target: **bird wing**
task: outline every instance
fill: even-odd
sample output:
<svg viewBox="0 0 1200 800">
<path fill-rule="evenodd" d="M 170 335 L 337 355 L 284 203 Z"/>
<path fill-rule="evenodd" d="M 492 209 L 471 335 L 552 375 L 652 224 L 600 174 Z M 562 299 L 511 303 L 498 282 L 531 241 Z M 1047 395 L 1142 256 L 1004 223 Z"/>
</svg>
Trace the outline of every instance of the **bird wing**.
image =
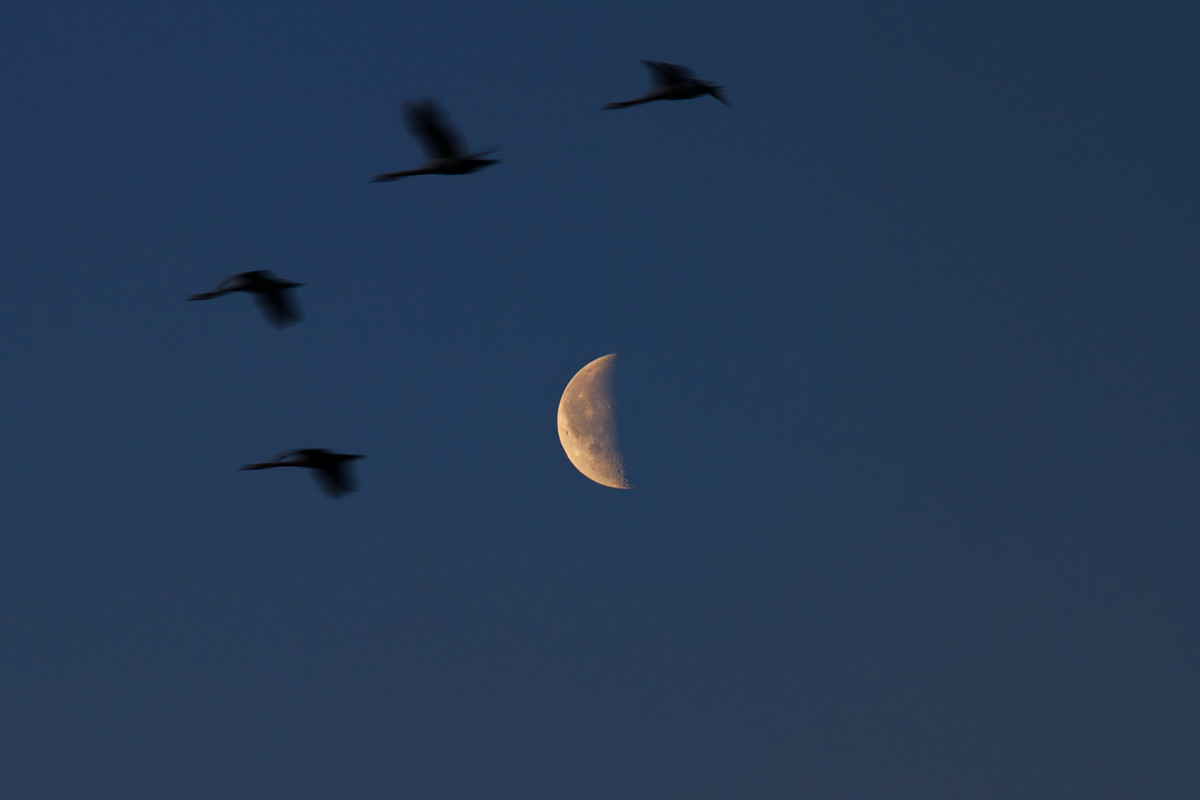
<svg viewBox="0 0 1200 800">
<path fill-rule="evenodd" d="M 643 97 L 631 100 L 612 102 L 608 103 L 601 107 L 601 110 L 612 110 L 621 109 L 644 103 L 650 102 L 658 98 L 652 97 Z"/>
<path fill-rule="evenodd" d="M 447 122 L 435 101 L 430 99 L 405 105 L 405 112 L 409 130 L 419 141 L 431 159 L 440 159 L 457 158 L 464 154 L 465 149 L 458 134 Z"/>
<path fill-rule="evenodd" d="M 290 450 L 279 454 L 272 461 L 247 464 L 239 468 L 241 470 L 259 470 L 268 469 L 279 466 L 284 463 L 287 459 L 294 455 L 300 451 L 294 450 Z"/>
<path fill-rule="evenodd" d="M 389 173 L 384 173 L 376 175 L 370 179 L 369 183 L 386 182 L 390 182 L 398 180 L 402 178 L 417 174 L 421 174 L 420 170 L 407 170 Z"/>
<path fill-rule="evenodd" d="M 333 498 L 339 498 L 346 494 L 356 491 L 352 477 L 347 467 L 341 463 L 335 463 L 312 470 L 313 477 L 324 494 Z"/>
<path fill-rule="evenodd" d="M 280 328 L 286 327 L 299 321 L 300 317 L 290 289 L 282 288 L 277 288 L 270 290 L 255 292 L 254 296 L 257 304 L 262 312 L 275 327 Z"/>
<path fill-rule="evenodd" d="M 224 290 L 233 290 L 240 289 L 246 282 L 248 273 L 239 273 L 223 280 L 216 288 L 213 292 L 220 292 Z"/>
<path fill-rule="evenodd" d="M 694 74 L 691 69 L 680 65 L 676 65 L 663 62 L 649 61 L 642 61 L 654 74 L 658 86 L 678 86 L 694 80 Z"/>
</svg>

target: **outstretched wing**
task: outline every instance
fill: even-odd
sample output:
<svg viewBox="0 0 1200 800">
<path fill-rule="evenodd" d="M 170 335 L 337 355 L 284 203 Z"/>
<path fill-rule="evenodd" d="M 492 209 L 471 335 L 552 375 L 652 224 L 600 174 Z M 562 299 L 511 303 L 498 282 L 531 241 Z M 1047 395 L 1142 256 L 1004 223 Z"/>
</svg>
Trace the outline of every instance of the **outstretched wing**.
<svg viewBox="0 0 1200 800">
<path fill-rule="evenodd" d="M 239 273 L 225 279 L 216 287 L 215 292 L 230 291 L 236 291 L 242 289 L 248 281 L 246 277 L 252 273 Z"/>
<path fill-rule="evenodd" d="M 324 494 L 333 498 L 339 498 L 346 494 L 356 491 L 353 478 L 346 464 L 338 463 L 312 470 L 313 477 Z"/>
<path fill-rule="evenodd" d="M 418 139 L 430 159 L 443 159 L 461 157 L 465 152 L 460 136 L 446 121 L 436 102 L 430 99 L 406 104 L 405 111 L 408 127 L 413 136 Z"/>
<path fill-rule="evenodd" d="M 402 178 L 417 174 L 422 174 L 417 170 L 406 170 L 396 172 L 379 174 L 370 179 L 369 183 L 384 182 L 390 182 L 398 180 Z"/>
<path fill-rule="evenodd" d="M 185 299 L 190 301 L 211 299 L 235 292 L 248 290 L 250 281 L 248 277 L 256 273 L 239 273 L 223 280 L 213 291 L 193 294 Z"/>
<path fill-rule="evenodd" d="M 263 314 L 276 328 L 284 328 L 300 320 L 300 315 L 290 289 L 279 288 L 274 290 L 255 292 L 255 300 Z"/>
<path fill-rule="evenodd" d="M 687 67 L 661 62 L 642 60 L 651 71 L 658 86 L 677 86 L 694 81 L 695 77 L 693 71 Z"/>
<path fill-rule="evenodd" d="M 265 462 L 246 464 L 239 468 L 241 470 L 260 470 L 273 468 L 285 463 L 291 457 L 301 451 L 295 450 L 288 450 L 278 455 L 269 462 Z"/>
<path fill-rule="evenodd" d="M 709 85 L 709 93 L 716 99 L 729 108 L 730 104 L 726 95 L 720 90 L 725 87 Z"/>
</svg>

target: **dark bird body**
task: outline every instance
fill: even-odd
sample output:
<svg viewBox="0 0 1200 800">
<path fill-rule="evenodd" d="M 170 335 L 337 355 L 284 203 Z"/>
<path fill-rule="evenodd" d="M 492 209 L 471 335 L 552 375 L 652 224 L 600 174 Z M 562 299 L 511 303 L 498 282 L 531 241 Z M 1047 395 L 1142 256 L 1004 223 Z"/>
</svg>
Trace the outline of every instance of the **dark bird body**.
<svg viewBox="0 0 1200 800">
<path fill-rule="evenodd" d="M 456 175 L 471 173 L 500 162 L 498 160 L 482 158 L 495 150 L 468 154 L 459 134 L 447 121 L 435 101 L 430 99 L 406 104 L 405 115 L 409 130 L 422 146 L 427 156 L 426 163 L 421 167 L 409 170 L 380 174 L 373 177 L 370 182 L 388 182 L 411 176 L 431 174 Z"/>
<path fill-rule="evenodd" d="M 322 448 L 292 450 L 281 454 L 272 461 L 245 465 L 239 470 L 259 470 L 283 467 L 296 467 L 310 469 L 321 490 L 329 497 L 338 498 L 357 490 L 352 476 L 345 462 L 366 458 L 362 455 L 342 454 Z"/>
<path fill-rule="evenodd" d="M 724 87 L 696 78 L 692 70 L 684 66 L 652 61 L 642 61 L 653 73 L 655 84 L 645 95 L 632 100 L 609 103 L 602 107 L 602 110 L 620 109 L 645 103 L 661 100 L 680 100 L 691 99 L 709 94 L 728 107 L 728 101 L 721 91 Z"/>
<path fill-rule="evenodd" d="M 237 292 L 251 293 L 260 309 L 270 322 L 277 328 L 282 328 L 298 322 L 301 318 L 293 298 L 291 290 L 304 284 L 277 279 L 267 270 L 256 270 L 235 275 L 222 282 L 214 291 L 190 295 L 187 301 L 206 300 Z"/>
</svg>

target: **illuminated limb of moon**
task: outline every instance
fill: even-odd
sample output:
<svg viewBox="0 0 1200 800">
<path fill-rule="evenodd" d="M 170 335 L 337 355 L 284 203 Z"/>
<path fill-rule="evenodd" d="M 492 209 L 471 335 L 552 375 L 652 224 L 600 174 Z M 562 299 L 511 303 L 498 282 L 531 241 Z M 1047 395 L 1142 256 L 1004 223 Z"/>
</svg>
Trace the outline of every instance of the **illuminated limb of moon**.
<svg viewBox="0 0 1200 800">
<path fill-rule="evenodd" d="M 565 389 L 558 408 L 557 423 L 561 443 L 569 459 L 578 470 L 593 481 L 609 487 L 624 489 L 632 488 L 625 477 L 624 461 L 619 447 L 614 412 L 613 382 L 616 354 L 610 354 L 590 362 L 574 376 Z"/>
</svg>

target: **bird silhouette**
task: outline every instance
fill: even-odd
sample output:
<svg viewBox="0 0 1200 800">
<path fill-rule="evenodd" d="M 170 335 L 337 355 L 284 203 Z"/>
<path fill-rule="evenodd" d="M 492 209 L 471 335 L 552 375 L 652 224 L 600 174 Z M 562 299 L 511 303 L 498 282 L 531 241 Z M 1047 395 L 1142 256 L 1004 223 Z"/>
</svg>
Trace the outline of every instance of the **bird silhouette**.
<svg viewBox="0 0 1200 800">
<path fill-rule="evenodd" d="M 405 104 L 405 115 L 409 131 L 421 144 L 427 155 L 426 163 L 419 168 L 375 175 L 370 182 L 389 182 L 410 176 L 430 174 L 458 175 L 471 173 L 500 162 L 498 160 L 482 158 L 496 150 L 490 150 L 468 155 L 459 133 L 447 122 L 438 104 L 432 98 Z"/>
<path fill-rule="evenodd" d="M 709 94 L 728 107 L 728 100 L 721 91 L 724 87 L 696 78 L 694 72 L 687 67 L 661 62 L 643 60 L 642 63 L 649 67 L 656 84 L 644 95 L 636 99 L 609 103 L 603 106 L 601 110 L 614 110 L 660 100 L 685 100 Z"/>
<path fill-rule="evenodd" d="M 237 274 L 223 281 L 214 291 L 196 294 L 186 297 L 187 301 L 206 300 L 237 292 L 251 293 L 264 316 L 277 328 L 283 328 L 300 321 L 301 317 L 296 306 L 290 290 L 304 284 L 277 279 L 267 270 L 257 270 Z"/>
<path fill-rule="evenodd" d="M 283 467 L 296 467 L 310 469 L 316 482 L 324 494 L 333 498 L 338 498 L 357 490 L 353 477 L 345 464 L 350 461 L 361 459 L 367 457 L 362 455 L 346 454 L 337 453 L 323 448 L 288 450 L 269 462 L 248 464 L 239 468 L 244 471 L 260 470 Z"/>
</svg>

